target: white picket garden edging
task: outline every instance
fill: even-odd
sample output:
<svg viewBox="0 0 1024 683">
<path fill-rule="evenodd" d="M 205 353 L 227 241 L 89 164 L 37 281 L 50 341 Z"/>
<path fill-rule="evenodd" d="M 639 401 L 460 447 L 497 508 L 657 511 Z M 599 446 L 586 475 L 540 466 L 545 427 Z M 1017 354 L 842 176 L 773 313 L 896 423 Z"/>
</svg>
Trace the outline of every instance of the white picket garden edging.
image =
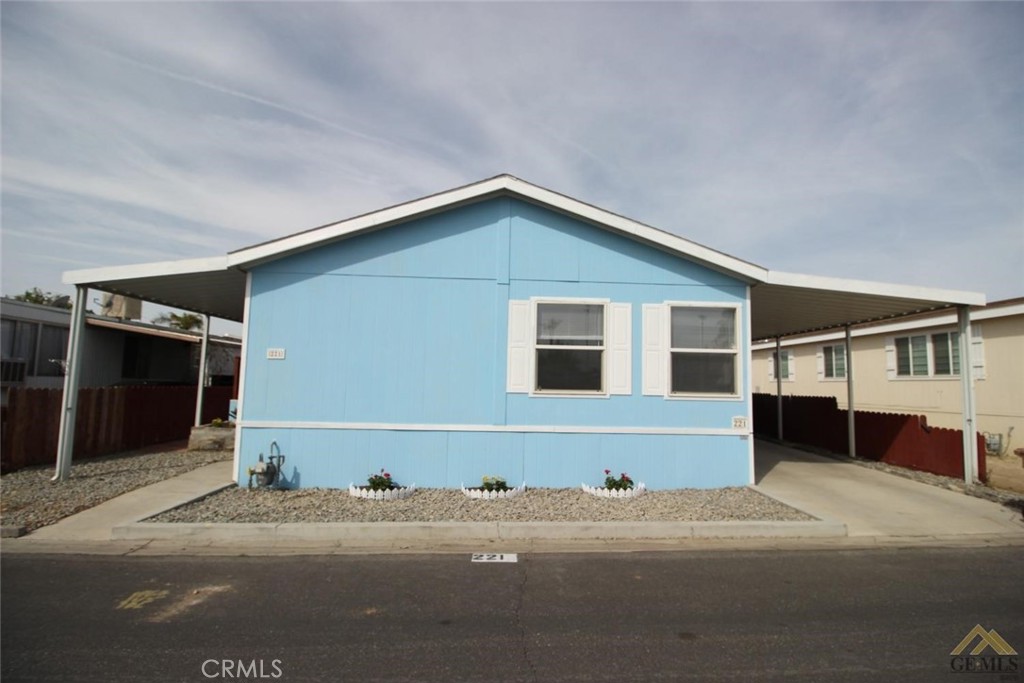
<svg viewBox="0 0 1024 683">
<path fill-rule="evenodd" d="M 397 500 L 406 498 L 410 496 L 415 492 L 416 488 L 415 484 L 411 486 L 398 488 L 390 490 L 379 490 L 375 491 L 365 487 L 357 487 L 353 484 L 350 484 L 349 491 L 350 496 L 372 500 Z"/>
<path fill-rule="evenodd" d="M 473 488 L 467 489 L 463 484 L 460 489 L 464 495 L 470 498 L 475 499 L 492 500 L 513 498 L 524 492 L 526 488 L 525 481 L 521 486 L 503 491 L 488 491 L 478 488 Z"/>
<path fill-rule="evenodd" d="M 642 495 L 646 492 L 646 487 L 644 483 L 638 483 L 634 488 L 628 489 L 610 489 L 603 487 L 592 487 L 585 484 L 580 484 L 584 492 L 597 497 L 612 498 L 633 498 Z"/>
</svg>

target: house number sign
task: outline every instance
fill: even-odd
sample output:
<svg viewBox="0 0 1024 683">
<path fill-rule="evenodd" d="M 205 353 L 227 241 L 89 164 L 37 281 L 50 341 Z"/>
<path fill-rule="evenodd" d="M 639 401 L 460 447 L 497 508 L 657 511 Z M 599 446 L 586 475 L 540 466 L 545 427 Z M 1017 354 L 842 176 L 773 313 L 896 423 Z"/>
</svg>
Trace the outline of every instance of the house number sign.
<svg viewBox="0 0 1024 683">
<path fill-rule="evenodd" d="M 268 348 L 266 358 L 272 360 L 281 360 L 285 359 L 285 348 Z"/>
</svg>

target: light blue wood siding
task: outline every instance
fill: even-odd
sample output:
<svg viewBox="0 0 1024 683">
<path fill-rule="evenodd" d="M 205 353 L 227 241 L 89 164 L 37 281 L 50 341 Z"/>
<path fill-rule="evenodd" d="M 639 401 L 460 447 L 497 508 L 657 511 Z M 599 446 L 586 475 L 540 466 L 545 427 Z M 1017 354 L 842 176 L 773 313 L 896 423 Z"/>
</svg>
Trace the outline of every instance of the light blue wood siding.
<svg viewBox="0 0 1024 683">
<path fill-rule="evenodd" d="M 734 486 L 749 483 L 749 443 L 734 435 L 566 434 L 415 429 L 416 425 L 623 427 L 728 429 L 733 416 L 747 416 L 748 330 L 740 330 L 744 396 L 739 400 L 671 400 L 641 394 L 642 304 L 669 301 L 747 303 L 744 282 L 537 205 L 509 198 L 496 198 L 360 235 L 256 267 L 252 273 L 240 467 L 242 474 L 275 439 L 289 458 L 296 486 L 345 486 L 385 467 L 401 481 L 426 486 L 457 486 L 490 474 L 536 486 L 569 486 L 598 481 L 604 467 L 629 473 L 654 488 Z M 505 393 L 508 301 L 533 297 L 591 297 L 632 304 L 632 394 L 605 398 L 540 397 Z M 348 429 L 288 426 L 293 422 L 363 425 Z M 285 349 L 284 360 L 268 360 L 267 349 Z M 387 430 L 387 425 L 405 425 L 402 431 Z"/>
</svg>

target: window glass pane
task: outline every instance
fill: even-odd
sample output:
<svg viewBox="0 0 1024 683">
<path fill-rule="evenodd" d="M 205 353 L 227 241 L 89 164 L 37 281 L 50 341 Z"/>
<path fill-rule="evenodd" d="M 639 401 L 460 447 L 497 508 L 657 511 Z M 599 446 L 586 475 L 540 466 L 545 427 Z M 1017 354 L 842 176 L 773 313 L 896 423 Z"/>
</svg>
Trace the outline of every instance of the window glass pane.
<svg viewBox="0 0 1024 683">
<path fill-rule="evenodd" d="M 697 307 L 693 308 L 673 307 L 671 311 L 671 348 L 708 349 L 736 349 L 735 318 L 735 308 L 711 308 Z"/>
<path fill-rule="evenodd" d="M 834 351 L 835 347 L 823 347 L 824 370 L 825 378 L 836 378 L 834 360 Z"/>
<path fill-rule="evenodd" d="M 672 352 L 672 393 L 713 393 L 736 394 L 736 358 L 735 354 L 707 353 L 690 353 Z"/>
<path fill-rule="evenodd" d="M 958 333 L 949 335 L 952 342 L 951 346 L 952 348 L 952 359 L 953 375 L 960 375 L 960 348 L 959 341 L 960 337 Z"/>
<path fill-rule="evenodd" d="M 601 371 L 602 361 L 602 350 L 537 349 L 537 390 L 572 391 L 602 391 Z"/>
<path fill-rule="evenodd" d="M 897 374 L 901 376 L 909 376 L 911 373 L 910 348 L 910 338 L 898 338 L 896 341 L 897 365 Z"/>
<path fill-rule="evenodd" d="M 544 345 L 599 346 L 603 344 L 604 323 L 603 319 L 604 307 L 600 304 L 537 304 L 537 343 Z"/>
<path fill-rule="evenodd" d="M 949 334 L 937 334 L 932 336 L 934 362 L 934 373 L 937 375 L 950 375 L 951 369 L 949 343 Z"/>
<path fill-rule="evenodd" d="M 783 379 L 790 379 L 790 360 L 788 352 L 782 351 L 780 359 L 780 377 Z"/>
<path fill-rule="evenodd" d="M 839 378 L 846 378 L 846 351 L 845 346 L 834 346 L 833 349 L 835 357 L 834 363 L 835 371 L 834 377 Z"/>
<path fill-rule="evenodd" d="M 42 325 L 39 348 L 39 357 L 37 361 L 37 375 L 44 376 L 58 376 L 63 374 L 61 361 L 65 361 L 69 329 L 47 325 Z"/>
<path fill-rule="evenodd" d="M 13 320 L 2 320 L 0 323 L 0 349 L 3 359 L 8 359 L 13 357 L 16 322 Z"/>
<path fill-rule="evenodd" d="M 24 362 L 26 375 L 33 375 L 35 366 L 36 342 L 39 324 L 20 321 L 8 321 L 13 323 L 13 334 L 11 340 L 4 338 L 4 352 L 6 358 Z M 4 336 L 8 336 L 9 332 L 5 329 Z"/>
<path fill-rule="evenodd" d="M 912 375 L 928 375 L 927 337 L 922 335 L 911 337 L 911 349 L 912 371 Z"/>
</svg>

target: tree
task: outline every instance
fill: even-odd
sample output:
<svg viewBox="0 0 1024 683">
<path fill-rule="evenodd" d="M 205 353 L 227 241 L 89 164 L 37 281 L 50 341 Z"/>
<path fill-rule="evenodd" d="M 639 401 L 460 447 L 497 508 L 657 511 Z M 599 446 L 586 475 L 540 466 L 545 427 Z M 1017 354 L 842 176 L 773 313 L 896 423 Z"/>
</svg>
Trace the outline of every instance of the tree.
<svg viewBox="0 0 1024 683">
<path fill-rule="evenodd" d="M 16 300 L 36 304 L 54 307 L 68 310 L 72 308 L 72 303 L 69 296 L 50 292 L 48 291 L 44 292 L 37 287 L 33 288 L 13 297 Z"/>
<path fill-rule="evenodd" d="M 187 331 L 203 329 L 203 318 L 201 315 L 189 313 L 167 313 L 153 318 L 151 322 L 155 324 L 168 326 L 174 328 Z"/>
</svg>

